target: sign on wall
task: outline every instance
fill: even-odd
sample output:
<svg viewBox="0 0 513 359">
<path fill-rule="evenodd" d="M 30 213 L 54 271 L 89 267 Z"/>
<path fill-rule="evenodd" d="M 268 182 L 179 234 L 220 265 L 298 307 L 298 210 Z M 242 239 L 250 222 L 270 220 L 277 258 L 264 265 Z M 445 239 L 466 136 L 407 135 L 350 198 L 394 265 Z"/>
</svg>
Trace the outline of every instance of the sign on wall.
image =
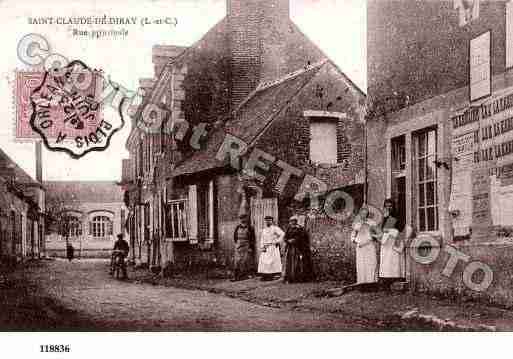
<svg viewBox="0 0 513 359">
<path fill-rule="evenodd" d="M 465 236 L 471 230 L 473 239 L 484 240 L 493 240 L 496 232 L 500 237 L 513 238 L 513 87 L 504 90 L 478 106 L 473 106 L 451 117 L 452 127 L 452 175 L 450 211 L 459 212 L 452 222 L 455 235 Z"/>
<path fill-rule="evenodd" d="M 506 68 L 510 68 L 513 67 L 513 1 L 509 1 L 506 5 Z"/>
<path fill-rule="evenodd" d="M 454 160 L 452 167 L 451 196 L 450 194 L 449 212 L 457 213 L 452 222 L 454 232 L 454 236 L 460 237 L 469 235 L 472 222 L 472 200 L 470 194 L 472 191 L 472 173 L 474 154 L 475 135 L 473 131 L 467 133 L 452 137 L 452 155 Z"/>
<path fill-rule="evenodd" d="M 490 188 L 491 190 L 489 171 L 486 167 L 472 169 L 472 220 L 473 236 L 484 236 L 488 235 L 488 229 L 492 224 L 490 202 Z"/>
<path fill-rule="evenodd" d="M 474 101 L 489 96 L 491 93 L 491 62 L 490 58 L 491 48 L 491 31 L 487 31 L 470 41 L 470 90 L 470 101 Z"/>
</svg>

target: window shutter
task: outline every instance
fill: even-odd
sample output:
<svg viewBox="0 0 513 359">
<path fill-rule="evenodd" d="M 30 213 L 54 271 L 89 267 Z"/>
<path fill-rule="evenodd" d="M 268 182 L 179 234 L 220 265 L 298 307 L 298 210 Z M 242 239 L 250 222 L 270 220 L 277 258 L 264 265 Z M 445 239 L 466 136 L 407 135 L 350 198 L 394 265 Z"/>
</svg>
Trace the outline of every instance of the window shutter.
<svg viewBox="0 0 513 359">
<path fill-rule="evenodd" d="M 197 241 L 198 237 L 198 212 L 197 189 L 197 185 L 190 185 L 189 188 L 188 200 L 189 216 L 190 220 L 189 221 L 189 241 Z"/>
<path fill-rule="evenodd" d="M 214 236 L 214 183 L 213 181 L 209 181 L 208 192 L 208 222 L 209 220 L 208 229 L 208 238 L 209 240 L 213 240 Z"/>
</svg>

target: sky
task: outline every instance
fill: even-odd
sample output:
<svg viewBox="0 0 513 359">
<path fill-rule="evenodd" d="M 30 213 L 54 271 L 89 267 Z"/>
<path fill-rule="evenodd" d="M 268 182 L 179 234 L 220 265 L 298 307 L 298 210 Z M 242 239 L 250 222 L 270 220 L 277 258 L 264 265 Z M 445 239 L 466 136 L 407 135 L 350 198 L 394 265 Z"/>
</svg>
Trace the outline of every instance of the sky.
<svg viewBox="0 0 513 359">
<path fill-rule="evenodd" d="M 73 1 L 65 0 L 0 0 L 0 21 L 4 30 L 1 35 L 3 51 L 0 61 L 0 121 L 4 122 L 0 129 L 0 147 L 32 177 L 35 173 L 35 156 L 34 144 L 29 142 L 22 143 L 14 138 L 15 114 L 14 100 L 15 88 L 15 71 L 29 69 L 17 57 L 16 51 L 19 40 L 26 34 L 35 33 L 43 35 L 49 42 L 52 50 L 63 55 L 70 60 L 79 59 L 91 67 L 100 68 L 127 89 L 137 90 L 139 78 L 150 78 L 154 76 L 151 56 L 152 46 L 156 44 L 189 46 L 198 40 L 226 14 L 225 0 L 144 0 L 134 1 L 108 0 L 104 1 L 90 0 Z M 291 18 L 310 39 L 320 47 L 362 90 L 366 91 L 366 0 L 291 0 Z M 76 161 L 66 154 L 43 150 L 43 180 L 101 180 L 118 181 L 121 175 L 121 159 L 128 158 L 125 142 L 130 130 L 128 125 L 114 135 L 108 150 L 90 153 Z M 29 24 L 29 17 L 104 16 L 132 16 L 156 18 L 172 17 L 177 19 L 177 25 L 125 25 L 114 26 L 94 25 L 94 29 L 127 29 L 128 35 L 123 38 L 104 38 L 96 39 L 73 37 L 72 29 L 88 29 L 86 25 Z M 108 108 L 104 113 L 106 119 L 117 114 Z"/>
</svg>

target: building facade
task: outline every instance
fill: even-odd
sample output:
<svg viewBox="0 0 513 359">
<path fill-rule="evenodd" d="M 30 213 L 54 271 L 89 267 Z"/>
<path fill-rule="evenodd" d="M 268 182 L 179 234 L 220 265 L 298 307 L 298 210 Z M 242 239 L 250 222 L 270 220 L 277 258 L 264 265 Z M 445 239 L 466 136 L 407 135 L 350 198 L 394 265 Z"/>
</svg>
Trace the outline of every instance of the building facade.
<svg viewBox="0 0 513 359">
<path fill-rule="evenodd" d="M 201 264 L 230 266 L 234 249 L 233 234 L 240 212 L 248 213 L 257 232 L 263 227 L 263 217 L 270 213 L 281 226 L 291 214 L 303 214 L 307 226 L 314 228 L 312 242 L 319 263 L 331 263 L 325 257 L 340 258 L 340 253 L 349 253 L 345 233 L 347 223 L 340 223 L 325 216 L 320 204 L 312 208 L 307 200 L 296 194 L 307 186 L 322 200 L 334 189 L 347 188 L 360 203 L 363 162 L 363 131 L 361 107 L 366 95 L 310 41 L 291 20 L 288 0 L 244 1 L 228 0 L 227 16 L 191 47 L 158 46 L 154 48 L 155 78 L 140 81 L 145 94 L 143 103 L 133 117 L 132 130 L 127 142 L 130 158 L 123 163 L 123 182 L 126 189 L 131 243 L 136 249 L 133 259 L 158 268 L 169 265 L 181 267 L 196 267 Z M 159 131 L 150 131 L 141 127 L 147 110 L 153 105 L 166 109 Z M 231 146 L 240 148 L 236 159 L 231 158 Z M 334 265 L 320 271 L 343 272 Z"/>
<path fill-rule="evenodd" d="M 0 264 L 11 265 L 27 259 L 38 258 L 45 255 L 44 231 L 45 197 L 45 190 L 40 181 L 33 179 L 12 160 L 4 151 L 0 148 Z M 36 145 L 36 157 L 40 152 L 41 148 Z M 41 161 L 36 161 L 39 169 Z M 38 175 L 41 171 L 36 171 Z"/>
<path fill-rule="evenodd" d="M 473 1 L 469 2 L 455 1 L 368 1 L 368 63 L 370 118 L 368 122 L 369 202 L 380 208 L 384 199 L 390 197 L 398 204 L 401 220 L 415 230 L 416 235 L 407 248 L 407 277 L 413 289 L 437 292 L 445 295 L 468 296 L 510 305 L 512 298 L 510 259 L 512 255 L 511 230 L 513 224 L 511 194 L 511 129 L 513 78 L 510 70 L 513 63 L 513 5 L 511 1 Z"/>
<path fill-rule="evenodd" d="M 46 248 L 49 256 L 66 256 L 66 246 L 69 242 L 75 249 L 75 255 L 81 257 L 109 257 L 118 233 L 126 234 L 126 225 L 127 211 L 123 201 L 123 192 L 116 182 L 88 181 L 45 181 L 44 185 L 47 190 L 47 206 L 49 219 L 46 234 Z"/>
</svg>

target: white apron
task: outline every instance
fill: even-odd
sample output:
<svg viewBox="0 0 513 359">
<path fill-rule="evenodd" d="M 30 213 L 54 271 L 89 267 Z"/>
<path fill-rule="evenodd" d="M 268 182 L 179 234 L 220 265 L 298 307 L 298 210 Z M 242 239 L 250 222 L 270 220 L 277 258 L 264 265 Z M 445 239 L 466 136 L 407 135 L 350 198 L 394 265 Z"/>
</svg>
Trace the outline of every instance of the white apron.
<svg viewBox="0 0 513 359">
<path fill-rule="evenodd" d="M 399 247 L 395 245 L 396 240 L 399 236 L 399 231 L 396 229 L 386 229 L 381 240 L 380 261 L 380 267 L 379 276 L 383 278 L 400 278 L 405 276 L 403 274 L 404 270 L 404 257 L 402 252 Z"/>
<path fill-rule="evenodd" d="M 356 261 L 357 283 L 372 283 L 377 282 L 377 275 L 376 271 L 377 267 L 377 253 L 375 245 L 374 245 L 370 231 L 370 227 L 375 224 L 369 221 L 370 222 L 364 224 L 358 223 L 353 227 L 354 229 L 352 236 L 353 241 L 357 244 L 356 251 Z"/>
<path fill-rule="evenodd" d="M 279 227 L 272 225 L 273 226 L 263 228 L 261 236 L 261 244 L 262 250 L 265 249 L 260 255 L 258 267 L 258 272 L 262 274 L 276 274 L 282 272 L 282 266 L 280 252 L 278 245 L 283 240 L 284 232 Z"/>
<path fill-rule="evenodd" d="M 264 274 L 274 274 L 282 272 L 282 266 L 279 248 L 275 246 L 267 247 L 266 251 L 261 253 L 258 268 L 258 272 Z"/>
</svg>

